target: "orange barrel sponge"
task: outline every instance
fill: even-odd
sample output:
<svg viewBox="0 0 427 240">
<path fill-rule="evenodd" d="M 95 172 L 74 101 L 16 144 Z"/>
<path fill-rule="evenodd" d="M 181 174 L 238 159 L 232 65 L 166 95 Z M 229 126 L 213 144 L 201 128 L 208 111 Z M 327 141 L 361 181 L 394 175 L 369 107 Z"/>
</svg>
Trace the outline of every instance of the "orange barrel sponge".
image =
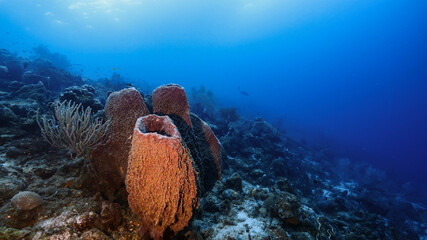
<svg viewBox="0 0 427 240">
<path fill-rule="evenodd" d="M 127 88 L 120 91 L 117 91 L 110 94 L 106 102 L 105 113 L 110 122 L 109 132 L 109 138 L 105 144 L 98 145 L 92 152 L 92 159 L 91 163 L 99 176 L 101 181 L 107 182 L 104 191 L 113 191 L 119 188 L 125 180 L 129 152 L 131 147 L 131 139 L 136 120 L 140 117 L 150 114 L 148 109 L 144 102 L 144 100 L 139 91 L 134 88 Z"/>
<path fill-rule="evenodd" d="M 135 125 L 132 142 L 132 147 L 129 155 L 128 168 L 126 179 L 126 188 L 129 194 L 128 201 L 132 211 L 141 217 L 143 233 L 149 233 L 152 238 L 157 239 L 163 239 L 164 233 L 168 228 L 175 234 L 187 226 L 195 208 L 199 206 L 199 200 L 197 196 L 197 174 L 194 170 L 192 157 L 176 127 L 168 116 L 160 116 L 152 114 L 138 119 Z"/>
<path fill-rule="evenodd" d="M 168 115 L 175 121 L 174 116 L 176 116 L 185 121 L 188 126 L 192 129 L 192 125 L 190 119 L 190 110 L 186 94 L 184 88 L 178 85 L 174 84 L 164 85 L 159 87 L 154 90 L 152 95 L 153 101 L 153 113 L 157 114 L 158 113 Z"/>
<path fill-rule="evenodd" d="M 214 186 L 217 180 L 221 180 L 221 174 L 222 154 L 221 147 L 220 143 L 209 126 L 195 114 L 191 112 L 191 120 L 193 124 L 193 130 L 195 138 L 195 144 L 194 144 L 197 149 L 197 156 L 196 163 L 201 173 L 201 180 L 203 187 L 203 191 L 207 191 L 211 190 Z"/>
<path fill-rule="evenodd" d="M 217 171 L 219 181 L 220 179 L 221 181 L 221 155 L 222 157 L 221 150 L 221 146 L 219 141 L 208 124 L 202 120 L 202 130 L 204 134 L 206 140 L 209 145 L 209 148 L 211 152 Z"/>
</svg>

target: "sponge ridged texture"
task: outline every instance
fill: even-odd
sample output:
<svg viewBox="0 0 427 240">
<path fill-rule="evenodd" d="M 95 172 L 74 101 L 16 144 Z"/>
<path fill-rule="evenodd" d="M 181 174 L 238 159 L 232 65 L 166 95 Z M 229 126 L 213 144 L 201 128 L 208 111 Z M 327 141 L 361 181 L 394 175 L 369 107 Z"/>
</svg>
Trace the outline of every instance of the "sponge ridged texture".
<svg viewBox="0 0 427 240">
<path fill-rule="evenodd" d="M 218 139 L 217 138 L 210 127 L 206 122 L 202 121 L 202 130 L 204 134 L 206 140 L 209 145 L 210 150 L 213 158 L 213 160 L 216 166 L 219 180 L 221 179 L 221 156 L 222 158 L 221 150 L 221 146 Z"/>
<path fill-rule="evenodd" d="M 159 113 L 169 115 L 175 115 L 179 117 L 185 121 L 191 129 L 192 125 L 190 119 L 190 110 L 189 106 L 184 88 L 178 85 L 174 84 L 167 84 L 169 85 L 164 85 L 157 88 L 153 91 L 153 113 Z"/>
<path fill-rule="evenodd" d="M 149 114 L 149 110 L 145 104 L 142 95 L 134 88 L 128 88 L 115 92 L 111 93 L 107 100 L 105 108 L 105 114 L 111 123 L 109 129 L 109 137 L 106 143 L 96 147 L 92 153 L 92 164 L 97 172 L 105 181 L 109 182 L 107 191 L 117 189 L 121 186 L 125 179 L 127 169 L 128 157 L 131 146 L 131 139 L 133 132 L 133 127 L 138 118 Z"/>
<path fill-rule="evenodd" d="M 150 234 L 153 239 L 162 239 L 164 233 L 168 228 L 176 234 L 186 226 L 191 218 L 193 209 L 198 207 L 199 202 L 196 183 L 197 174 L 194 170 L 193 165 L 193 161 L 190 152 L 182 141 L 181 136 L 171 119 L 167 116 L 148 115 L 137 120 L 135 126 L 132 141 L 132 147 L 129 156 L 128 169 L 126 179 L 126 188 L 129 194 L 128 201 L 132 211 L 141 217 L 142 225 L 142 230 Z"/>
</svg>

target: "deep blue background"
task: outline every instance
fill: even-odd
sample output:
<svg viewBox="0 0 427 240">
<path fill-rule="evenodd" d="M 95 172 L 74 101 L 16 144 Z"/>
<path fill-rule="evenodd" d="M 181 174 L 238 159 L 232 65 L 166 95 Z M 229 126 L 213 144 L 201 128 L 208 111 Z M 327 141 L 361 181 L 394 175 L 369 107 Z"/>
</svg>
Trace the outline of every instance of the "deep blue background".
<svg viewBox="0 0 427 240">
<path fill-rule="evenodd" d="M 261 116 L 275 123 L 282 118 L 289 134 L 304 138 L 313 143 L 332 145 L 338 157 L 348 157 L 355 161 L 366 161 L 386 171 L 390 176 L 403 182 L 412 181 L 420 185 L 420 192 L 427 180 L 427 1 L 382 0 L 360 1 L 316 1 L 309 0 L 293 1 L 238 1 L 231 3 L 225 1 L 183 1 L 179 4 L 168 1 L 143 1 L 142 5 L 129 6 L 129 1 L 104 1 L 104 6 L 97 3 L 83 5 L 77 1 L 0 1 L 1 47 L 18 51 L 27 50 L 39 44 L 45 44 L 53 50 L 67 55 L 72 62 L 84 65 L 84 74 L 93 78 L 100 74 L 111 75 L 111 68 L 122 67 L 121 74 L 136 82 L 145 80 L 155 85 L 172 82 L 181 84 L 187 88 L 203 85 L 213 90 L 221 105 L 239 107 L 241 114 L 251 117 Z M 238 87 L 250 94 L 246 96 L 239 93 Z M 127 9 L 125 13 L 119 11 L 120 6 Z"/>
</svg>

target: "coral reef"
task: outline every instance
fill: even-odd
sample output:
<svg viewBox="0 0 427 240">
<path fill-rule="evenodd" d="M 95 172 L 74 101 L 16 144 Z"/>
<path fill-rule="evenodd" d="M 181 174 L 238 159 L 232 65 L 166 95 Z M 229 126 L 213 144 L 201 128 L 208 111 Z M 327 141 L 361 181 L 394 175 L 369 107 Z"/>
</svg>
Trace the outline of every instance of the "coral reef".
<svg viewBox="0 0 427 240">
<path fill-rule="evenodd" d="M 67 70 L 71 65 L 71 64 L 68 59 L 64 54 L 51 52 L 45 45 L 39 45 L 37 46 L 32 49 L 34 54 L 33 58 L 38 59 L 42 59 L 48 61 L 57 68 Z"/>
<path fill-rule="evenodd" d="M 0 104 L 0 124 L 4 126 L 8 126 L 14 124 L 16 124 L 19 118 L 16 115 L 10 108 L 2 104 L 1 106 Z"/>
<path fill-rule="evenodd" d="M 133 211 L 141 216 L 142 226 L 143 231 L 148 232 L 153 239 L 163 239 L 164 233 L 168 227 L 176 234 L 186 226 L 191 218 L 193 209 L 198 207 L 198 202 L 196 182 L 197 173 L 193 170 L 193 161 L 190 153 L 183 142 L 177 128 L 173 124 L 170 118 L 165 116 L 148 115 L 137 120 L 134 131 L 131 151 L 129 156 L 128 171 L 126 178 L 126 188 L 129 194 L 128 198 L 129 204 Z"/>
<path fill-rule="evenodd" d="M 49 77 L 41 76 L 30 71 L 27 71 L 23 73 L 22 78 L 22 83 L 27 85 L 28 84 L 38 84 L 36 83 L 41 82 L 44 83 L 42 84 L 46 86 L 50 83 L 50 79 Z"/>
<path fill-rule="evenodd" d="M 47 61 L 39 59 L 25 59 L 0 49 L 0 239 L 136 239 L 150 239 L 150 233 L 156 238 L 192 240 L 216 240 L 319 239 L 426 239 L 427 213 L 425 203 L 413 197 L 421 188 L 401 187 L 380 171 L 367 164 L 361 164 L 346 158 L 336 157 L 327 147 L 310 145 L 294 139 L 262 119 L 245 119 L 243 111 L 239 117 L 236 109 L 224 110 L 222 116 L 201 119 L 189 112 L 184 93 L 179 87 L 169 87 L 179 90 L 175 112 L 150 115 L 152 119 L 169 119 L 166 125 L 176 130 L 171 134 L 168 128 L 154 128 L 165 124 L 161 120 L 159 125 L 147 125 L 145 131 L 139 130 L 138 137 L 132 138 L 137 119 L 150 113 L 157 100 L 132 88 L 109 94 L 110 98 L 106 101 L 107 92 L 115 90 L 101 82 L 78 77 L 57 68 Z M 105 113 L 104 120 L 111 120 L 115 130 L 110 132 L 109 141 L 94 148 L 91 159 L 71 158 L 66 150 L 52 147 L 42 139 L 36 120 L 37 109 L 43 115 L 52 116 L 51 103 L 59 100 L 61 93 L 92 104 L 97 99 L 106 104 L 105 111 L 98 111 L 99 118 Z M 29 191 L 39 195 L 33 209 L 19 209 L 13 197 L 23 191 Z M 170 152 L 158 149 L 167 139 L 176 139 L 174 151 Z M 157 161 L 170 153 L 182 153 L 183 158 Z M 136 154 L 128 171 L 127 162 L 131 148 Z M 148 193 L 157 199 L 163 194 L 161 202 L 138 197 Z M 129 202 L 124 182 L 127 170 L 129 178 Z M 149 146 L 140 141 L 158 144 L 155 152 L 148 151 Z M 193 112 L 205 114 L 196 101 Z M 127 86 L 122 78 L 116 87 L 120 88 Z M 178 115 L 188 110 L 189 118 Z M 161 214 L 151 218 L 146 216 L 154 212 Z M 23 80 L 23 75 L 27 70 L 30 78 Z M 146 236 L 140 236 L 140 228 L 146 232 Z M 143 169 L 137 171 L 134 163 Z M 82 84 L 90 84 L 95 91 L 88 87 Z M 147 183 L 155 185 L 151 188 L 147 188 Z M 152 206 L 165 206 L 161 210 Z M 145 155 L 148 161 L 140 161 Z M 139 143 L 132 146 L 133 139 Z M 201 90 L 199 94 L 210 94 Z"/>
<path fill-rule="evenodd" d="M 11 98 L 20 99 L 31 99 L 37 101 L 38 103 L 42 103 L 46 102 L 49 98 L 49 94 L 45 87 L 45 85 L 41 82 L 36 83 L 38 84 L 31 84 L 25 85 L 13 92 L 9 94 Z"/>
<path fill-rule="evenodd" d="M 49 61 L 47 60 L 38 58 L 33 60 L 28 63 L 28 67 L 26 69 L 31 75 L 37 78 L 41 77 L 46 79 L 46 83 L 45 85 L 47 89 L 51 91 L 55 94 L 58 94 L 64 89 L 71 86 L 78 86 L 83 85 L 84 81 L 81 77 L 72 74 L 63 69 L 58 68 Z"/>
<path fill-rule="evenodd" d="M 21 81 L 21 77 L 24 71 L 24 65 L 22 59 L 15 55 L 5 49 L 1 49 L 0 52 L 0 67 L 1 65 L 0 78 L 2 79 L 1 83 L 0 87 L 1 85 L 4 90 L 4 86 L 9 83 L 13 81 Z"/>
<path fill-rule="evenodd" d="M 90 107 L 93 111 L 95 113 L 104 108 L 100 101 L 94 97 L 95 93 L 95 89 L 91 86 L 86 84 L 80 87 L 76 86 L 69 87 L 64 90 L 60 97 L 60 101 L 71 101 L 82 105 L 84 109 L 85 108 Z"/>
<path fill-rule="evenodd" d="M 232 122 L 239 120 L 240 117 L 238 113 L 236 108 L 221 108 L 219 111 L 221 118 L 227 122 L 227 123 Z"/>
<path fill-rule="evenodd" d="M 193 88 L 191 89 L 190 98 L 189 103 L 190 101 L 190 107 L 193 113 L 197 114 L 200 117 L 208 121 L 214 121 L 217 110 L 216 107 L 216 101 L 213 93 L 212 90 L 207 90 L 203 85 L 198 88 Z"/>
<path fill-rule="evenodd" d="M 109 78 L 104 78 L 98 79 L 98 82 L 101 82 L 103 86 L 104 86 L 110 90 L 111 91 L 119 91 L 124 88 L 129 87 L 130 84 L 127 82 L 125 80 L 121 75 L 115 72 L 113 72 Z"/>
</svg>

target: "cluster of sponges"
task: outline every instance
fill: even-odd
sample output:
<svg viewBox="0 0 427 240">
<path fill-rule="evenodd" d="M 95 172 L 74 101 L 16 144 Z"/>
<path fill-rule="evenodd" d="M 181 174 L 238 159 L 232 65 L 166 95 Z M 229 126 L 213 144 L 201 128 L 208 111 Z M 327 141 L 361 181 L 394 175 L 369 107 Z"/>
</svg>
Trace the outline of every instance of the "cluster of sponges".
<svg viewBox="0 0 427 240">
<path fill-rule="evenodd" d="M 158 115 L 168 115 L 173 121 L 179 130 L 183 140 L 189 149 L 196 165 L 197 170 L 200 176 L 199 183 L 199 192 L 204 192 L 210 190 L 214 186 L 216 181 L 221 177 L 221 148 L 218 140 L 209 126 L 202 120 L 194 114 L 189 112 L 190 110 L 186 94 L 184 88 L 174 84 L 160 86 L 153 91 L 153 112 Z"/>
<path fill-rule="evenodd" d="M 97 173 L 108 177 L 103 179 L 109 183 L 109 188 L 119 188 L 125 179 L 126 189 L 128 193 L 128 201 L 132 210 L 141 217 L 143 233 L 149 233 L 153 239 L 162 239 L 165 231 L 169 229 L 173 233 L 177 233 L 187 225 L 192 216 L 193 210 L 198 207 L 200 194 L 211 189 L 215 183 L 221 176 L 221 145 L 208 125 L 190 111 L 185 91 L 180 85 L 170 84 L 156 88 L 153 93 L 153 113 L 149 112 L 143 98 L 136 89 L 130 88 L 111 94 L 107 100 L 106 107 L 106 114 L 111 123 L 109 140 L 104 144 L 96 148 L 93 152 L 92 164 Z"/>
</svg>

